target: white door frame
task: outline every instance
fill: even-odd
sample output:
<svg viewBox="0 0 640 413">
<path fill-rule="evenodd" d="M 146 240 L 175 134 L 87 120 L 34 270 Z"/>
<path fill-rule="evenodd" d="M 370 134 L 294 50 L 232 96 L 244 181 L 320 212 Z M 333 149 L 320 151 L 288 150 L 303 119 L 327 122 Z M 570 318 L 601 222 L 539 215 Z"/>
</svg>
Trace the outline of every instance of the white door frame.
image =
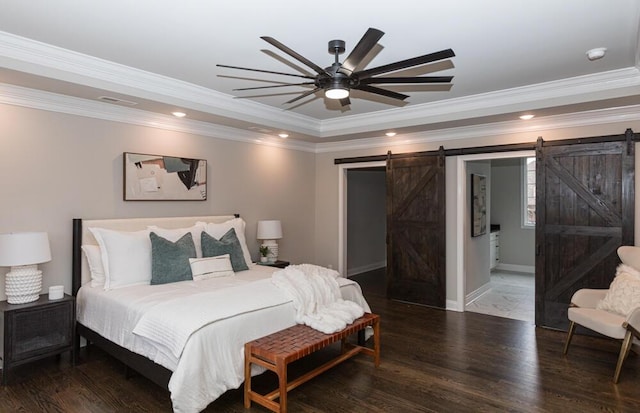
<svg viewBox="0 0 640 413">
<path fill-rule="evenodd" d="M 456 263 L 455 267 L 456 285 L 456 305 L 446 306 L 450 309 L 460 311 L 465 311 L 466 269 L 465 256 L 465 245 L 466 237 L 469 233 L 468 229 L 470 224 L 470 218 L 468 213 L 468 195 L 466 189 L 467 185 L 467 162 L 473 161 L 514 158 L 519 158 L 535 156 L 535 151 L 530 150 L 526 151 L 519 151 L 466 155 L 456 156 L 456 222 L 460 224 L 456 226 Z"/>
<path fill-rule="evenodd" d="M 338 197 L 338 270 L 345 278 L 347 275 L 347 253 L 346 249 L 347 243 L 347 227 L 346 223 L 347 207 L 347 171 L 350 169 L 355 169 L 377 167 L 386 167 L 386 161 L 376 161 L 372 162 L 367 162 L 340 164 L 338 170 L 339 170 L 338 187 L 339 192 Z"/>
</svg>

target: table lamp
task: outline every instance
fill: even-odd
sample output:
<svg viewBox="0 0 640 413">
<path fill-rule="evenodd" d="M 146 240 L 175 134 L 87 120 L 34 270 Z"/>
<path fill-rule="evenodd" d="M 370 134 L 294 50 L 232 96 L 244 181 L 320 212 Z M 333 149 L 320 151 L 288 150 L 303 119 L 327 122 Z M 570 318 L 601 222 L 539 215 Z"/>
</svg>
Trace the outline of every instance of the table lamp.
<svg viewBox="0 0 640 413">
<path fill-rule="evenodd" d="M 278 255 L 278 247 L 276 239 L 282 239 L 282 232 L 281 221 L 277 220 L 263 220 L 258 222 L 257 235 L 257 239 L 263 240 L 261 247 L 268 247 L 269 251 L 268 256 L 268 261 L 273 262 L 277 261 Z"/>
<path fill-rule="evenodd" d="M 51 255 L 47 232 L 21 232 L 19 233 L 6 233 L 0 234 L 0 266 L 11 267 L 11 271 L 5 275 L 5 293 L 9 304 L 23 304 L 38 300 L 42 285 L 42 271 L 37 269 L 37 264 L 51 261 Z"/>
</svg>

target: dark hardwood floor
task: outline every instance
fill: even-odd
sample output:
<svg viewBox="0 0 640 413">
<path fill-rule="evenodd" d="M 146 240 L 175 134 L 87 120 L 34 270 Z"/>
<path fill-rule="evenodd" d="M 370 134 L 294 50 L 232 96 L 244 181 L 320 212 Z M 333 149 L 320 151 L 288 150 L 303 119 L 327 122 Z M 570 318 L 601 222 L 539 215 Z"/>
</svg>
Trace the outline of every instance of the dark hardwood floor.
<svg viewBox="0 0 640 413">
<path fill-rule="evenodd" d="M 525 322 L 472 313 L 449 312 L 385 300 L 384 285 L 377 276 L 367 275 L 359 276 L 371 307 L 382 319 L 382 364 L 377 370 L 369 357 L 362 355 L 343 363 L 291 392 L 289 398 L 290 412 L 623 412 L 640 412 L 640 357 L 632 353 L 623 368 L 620 383 L 616 385 L 611 382 L 620 344 L 603 338 L 575 336 L 568 357 L 561 356 L 565 333 L 536 328 Z M 171 412 L 169 393 L 139 376 L 126 379 L 123 366 L 97 349 L 89 351 L 83 350 L 80 364 L 74 368 L 64 355 L 60 361 L 53 358 L 16 369 L 12 382 L 0 391 L 0 412 Z M 207 408 L 205 412 L 267 412 L 256 404 L 246 411 L 243 406 L 242 391 L 238 389 L 227 392 Z M 292 376 L 319 362 L 337 349 L 333 349 L 292 366 Z M 254 384 L 262 390 L 271 390 L 276 383 L 275 377 L 267 373 L 256 378 Z"/>
</svg>

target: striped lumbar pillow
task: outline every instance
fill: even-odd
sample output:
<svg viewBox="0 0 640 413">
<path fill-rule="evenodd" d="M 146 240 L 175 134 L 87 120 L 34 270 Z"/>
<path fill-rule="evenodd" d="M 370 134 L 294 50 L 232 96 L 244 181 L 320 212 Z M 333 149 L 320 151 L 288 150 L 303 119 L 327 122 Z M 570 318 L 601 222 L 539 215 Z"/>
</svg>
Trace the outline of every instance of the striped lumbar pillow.
<svg viewBox="0 0 640 413">
<path fill-rule="evenodd" d="M 192 272 L 193 278 L 195 281 L 218 277 L 232 276 L 235 274 L 233 270 L 229 254 L 224 254 L 224 255 L 202 258 L 190 258 L 189 260 Z"/>
</svg>

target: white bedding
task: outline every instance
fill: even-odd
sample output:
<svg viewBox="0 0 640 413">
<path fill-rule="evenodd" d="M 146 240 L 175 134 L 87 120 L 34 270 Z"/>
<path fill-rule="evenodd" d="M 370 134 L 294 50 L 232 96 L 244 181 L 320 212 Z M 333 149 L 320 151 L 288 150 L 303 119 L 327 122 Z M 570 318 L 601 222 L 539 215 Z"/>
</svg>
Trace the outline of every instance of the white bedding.
<svg viewBox="0 0 640 413">
<path fill-rule="evenodd" d="M 270 278 L 276 268 L 252 265 L 248 271 L 237 272 L 235 276 L 157 285 L 139 285 L 108 291 L 98 288 L 93 288 L 88 284 L 80 289 L 77 298 L 77 318 L 79 322 L 117 344 L 152 360 L 173 372 L 169 384 L 174 412 L 199 412 L 227 390 L 239 387 L 244 380 L 243 349 L 244 343 L 291 326 L 295 324 L 295 311 L 291 300 L 283 294 L 270 299 L 266 308 L 254 309 L 246 307 L 246 311 L 234 316 L 225 315 L 199 329 L 186 340 L 182 353 L 178 358 L 164 346 L 150 341 L 132 333 L 140 318 L 153 307 L 192 294 L 202 295 L 207 291 L 214 291 L 213 298 L 223 290 L 234 292 L 239 286 Z M 341 292 L 344 299 L 352 300 L 370 312 L 370 308 L 364 299 L 358 284 L 340 277 Z M 247 288 L 246 302 L 251 302 L 264 293 L 264 289 Z"/>
</svg>

